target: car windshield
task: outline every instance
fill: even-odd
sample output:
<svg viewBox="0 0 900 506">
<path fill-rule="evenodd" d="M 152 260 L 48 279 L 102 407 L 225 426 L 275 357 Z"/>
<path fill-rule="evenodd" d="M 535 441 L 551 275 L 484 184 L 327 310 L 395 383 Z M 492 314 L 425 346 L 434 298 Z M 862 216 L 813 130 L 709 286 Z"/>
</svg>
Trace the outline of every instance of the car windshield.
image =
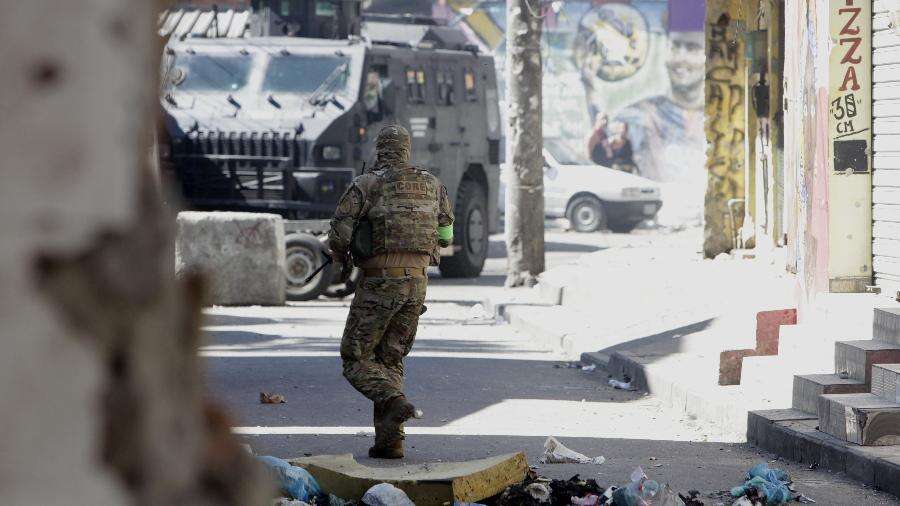
<svg viewBox="0 0 900 506">
<path fill-rule="evenodd" d="M 349 57 L 315 55 L 280 55 L 272 57 L 268 66 L 263 83 L 263 91 L 308 94 L 314 92 L 321 86 L 325 85 L 323 89 L 333 93 L 340 92 L 346 88 L 348 79 Z"/>
<path fill-rule="evenodd" d="M 544 139 L 544 147 L 557 162 L 562 165 L 593 165 L 593 162 L 586 157 L 579 154 L 567 146 L 561 141 L 557 139 Z"/>
<path fill-rule="evenodd" d="M 173 68 L 169 75 L 168 85 L 182 91 L 219 91 L 232 92 L 242 89 L 248 82 L 252 61 L 251 57 L 238 54 L 231 55 L 219 54 L 179 53 L 174 60 Z"/>
</svg>

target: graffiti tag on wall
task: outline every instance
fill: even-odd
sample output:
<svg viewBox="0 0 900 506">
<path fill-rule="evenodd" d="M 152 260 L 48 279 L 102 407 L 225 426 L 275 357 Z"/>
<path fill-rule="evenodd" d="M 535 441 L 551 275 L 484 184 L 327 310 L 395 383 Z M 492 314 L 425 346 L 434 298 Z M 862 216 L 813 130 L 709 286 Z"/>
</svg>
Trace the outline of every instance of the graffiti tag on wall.
<svg viewBox="0 0 900 506">
<path fill-rule="evenodd" d="M 871 19 L 871 0 L 838 0 L 831 2 L 830 24 L 832 40 L 836 41 L 830 55 L 829 112 L 829 130 L 832 151 L 833 171 L 842 174 L 866 174 L 870 172 L 871 120 L 871 31 L 866 20 Z"/>
<path fill-rule="evenodd" d="M 742 127 L 744 120 L 743 52 L 732 22 L 727 13 L 723 13 L 716 21 L 710 24 L 707 57 L 707 132 L 709 145 L 708 156 L 708 166 L 710 175 L 724 181 L 730 181 L 728 193 L 737 194 L 739 189 L 734 174 L 742 174 L 744 141 L 745 133 Z"/>
</svg>

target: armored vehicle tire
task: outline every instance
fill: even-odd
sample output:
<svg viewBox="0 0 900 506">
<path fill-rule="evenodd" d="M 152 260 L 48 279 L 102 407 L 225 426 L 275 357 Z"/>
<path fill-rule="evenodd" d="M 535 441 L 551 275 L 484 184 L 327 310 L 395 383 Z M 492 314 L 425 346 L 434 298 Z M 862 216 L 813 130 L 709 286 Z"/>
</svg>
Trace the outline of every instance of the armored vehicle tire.
<svg viewBox="0 0 900 506">
<path fill-rule="evenodd" d="M 443 277 L 458 278 L 476 277 L 480 275 L 487 255 L 489 238 L 488 225 L 488 212 L 485 191 L 480 184 L 472 180 L 463 180 L 458 189 L 454 210 L 455 219 L 454 228 L 454 255 L 442 258 L 440 264 L 440 271 Z"/>
<path fill-rule="evenodd" d="M 315 299 L 327 289 L 333 277 L 330 267 L 325 269 L 314 277 L 309 283 L 305 283 L 305 279 L 317 268 L 322 265 L 324 248 L 321 242 L 311 235 L 302 233 L 288 235 L 285 240 L 286 244 L 286 259 L 285 263 L 286 283 L 286 296 L 288 300 L 302 301 Z"/>
<path fill-rule="evenodd" d="M 608 225 L 609 230 L 616 233 L 629 233 L 633 231 L 642 221 L 623 221 L 619 222 L 617 221 L 613 222 L 611 221 Z"/>
<path fill-rule="evenodd" d="M 599 199 L 592 195 L 582 195 L 573 199 L 568 207 L 566 215 L 570 222 L 571 227 L 578 232 L 586 233 L 596 231 L 602 228 L 606 225 L 606 213 L 602 203 Z"/>
<path fill-rule="evenodd" d="M 330 285 L 324 290 L 324 294 L 326 297 L 340 299 L 345 297 L 354 293 L 358 282 L 361 277 L 361 270 L 358 268 L 354 268 L 347 282 L 345 283 L 338 283 Z M 336 276 L 339 276 L 339 269 L 334 269 L 336 272 Z"/>
</svg>

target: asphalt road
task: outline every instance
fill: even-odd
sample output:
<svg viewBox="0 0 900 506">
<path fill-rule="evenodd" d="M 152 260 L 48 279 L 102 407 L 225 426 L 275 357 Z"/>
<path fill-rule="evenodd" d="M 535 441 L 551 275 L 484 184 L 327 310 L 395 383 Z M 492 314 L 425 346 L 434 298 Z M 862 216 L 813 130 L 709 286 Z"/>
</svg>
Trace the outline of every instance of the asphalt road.
<svg viewBox="0 0 900 506">
<path fill-rule="evenodd" d="M 636 466 L 643 466 L 649 476 L 678 490 L 697 489 L 711 494 L 739 484 L 748 467 L 775 459 L 745 445 L 716 442 L 706 435 L 702 426 L 664 409 L 653 397 L 608 388 L 604 371 L 587 372 L 566 367 L 556 354 L 541 349 L 505 325 L 488 318 L 477 305 L 490 293 L 501 291 L 505 264 L 501 237 L 494 237 L 485 275 L 476 280 L 430 280 L 428 312 L 423 316 L 414 351 L 407 360 L 407 396 L 426 416 L 407 425 L 407 462 L 459 461 L 524 450 L 531 464 L 537 464 L 546 436 L 555 436 L 571 448 L 591 456 L 604 455 L 607 461 L 601 465 L 542 465 L 538 473 L 555 478 L 567 478 L 574 474 L 597 478 L 602 485 L 622 485 Z M 369 459 L 365 452 L 372 443 L 371 405 L 342 379 L 338 346 L 349 301 L 317 301 L 277 308 L 211 308 L 207 320 L 208 341 L 202 352 L 206 361 L 206 378 L 210 397 L 230 410 L 235 429 L 256 453 L 288 457 L 316 454 L 353 453 L 360 462 L 372 466 L 398 465 Z M 778 461 L 771 464 L 790 471 L 798 490 L 822 504 L 900 504 L 895 498 L 865 487 L 843 476 Z M 624 248 L 636 241 L 660 240 L 658 232 L 643 231 L 631 236 L 612 234 L 577 234 L 556 230 L 547 234 L 548 263 L 551 267 L 600 248 Z M 265 405 L 258 403 L 261 390 L 285 395 L 286 404 Z"/>
</svg>

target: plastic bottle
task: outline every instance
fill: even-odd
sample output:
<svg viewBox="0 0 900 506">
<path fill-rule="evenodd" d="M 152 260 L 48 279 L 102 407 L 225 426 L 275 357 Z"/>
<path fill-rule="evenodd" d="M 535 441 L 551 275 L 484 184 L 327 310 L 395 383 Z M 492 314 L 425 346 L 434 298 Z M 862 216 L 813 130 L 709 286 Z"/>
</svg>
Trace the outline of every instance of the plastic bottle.
<svg viewBox="0 0 900 506">
<path fill-rule="evenodd" d="M 613 498 L 616 505 L 627 506 L 646 506 L 652 504 L 651 499 L 657 495 L 660 489 L 660 485 L 655 481 L 648 478 L 640 466 L 633 471 L 630 484 L 615 491 Z"/>
</svg>

